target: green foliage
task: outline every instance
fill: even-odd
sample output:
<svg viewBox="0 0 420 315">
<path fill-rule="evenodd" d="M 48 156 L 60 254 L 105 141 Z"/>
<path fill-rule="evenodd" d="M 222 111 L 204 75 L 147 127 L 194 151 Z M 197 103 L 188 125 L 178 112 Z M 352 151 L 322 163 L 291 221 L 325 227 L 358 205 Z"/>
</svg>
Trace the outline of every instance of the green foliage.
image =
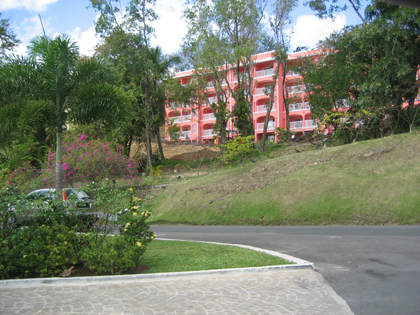
<svg viewBox="0 0 420 315">
<path fill-rule="evenodd" d="M 0 19 L 0 60 L 5 54 L 6 50 L 9 50 L 16 46 L 19 42 L 20 41 L 16 39 L 16 36 L 10 28 L 9 19 Z M 0 12 L 0 16 L 1 18 L 1 14 Z"/>
<path fill-rule="evenodd" d="M 157 177 L 158 176 L 162 176 L 163 174 L 163 170 L 161 169 L 163 165 L 159 165 L 155 167 L 152 167 L 149 169 L 152 175 Z"/>
<path fill-rule="evenodd" d="M 239 158 L 242 164 L 244 158 L 248 158 L 253 161 L 252 155 L 254 142 L 254 136 L 248 136 L 244 137 L 238 136 L 231 140 L 227 141 L 226 145 L 221 145 L 225 150 L 219 158 L 223 165 L 227 165 L 233 162 L 234 160 Z"/>
<path fill-rule="evenodd" d="M 236 96 L 235 99 L 238 100 L 235 105 L 231 115 L 239 133 L 243 136 L 252 135 L 253 133 L 253 123 L 251 117 L 251 113 L 249 103 L 243 96 L 244 91 L 241 88 L 234 92 Z M 242 94 L 242 98 L 240 95 L 237 94 Z"/>
<path fill-rule="evenodd" d="M 280 127 L 276 127 L 274 132 L 277 137 L 278 141 L 283 142 L 289 142 L 290 138 L 290 135 L 294 134 L 293 130 L 288 132 L 286 129 Z"/>
<path fill-rule="evenodd" d="M 91 269 L 99 273 L 108 272 L 119 274 L 123 271 L 139 264 L 141 257 L 146 249 L 146 247 L 155 237 L 152 231 L 149 231 L 149 227 L 145 220 L 151 215 L 151 211 L 141 211 L 139 204 L 141 200 L 134 195 L 134 189 L 130 188 L 128 192 L 129 201 L 126 209 L 128 212 L 123 215 L 120 222 L 124 224 L 120 230 L 120 234 L 111 238 L 103 236 L 96 232 L 86 234 L 86 241 L 89 244 L 85 251 L 84 256 L 87 260 L 86 265 Z"/>
<path fill-rule="evenodd" d="M 380 0 L 375 0 L 366 8 L 367 24 L 344 28 L 340 33 L 334 34 L 322 44 L 325 55 L 318 64 L 310 60 L 304 70 L 304 80 L 310 97 L 312 114 L 322 120 L 335 111 L 347 111 L 345 118 L 353 125 L 348 127 L 356 130 L 350 132 L 358 136 L 363 133 L 363 138 L 383 136 L 383 121 L 389 122 L 390 133 L 405 131 L 410 131 L 416 126 L 419 110 L 415 103 L 419 86 L 417 78 L 418 66 L 420 59 L 418 53 L 419 47 L 420 26 L 418 16 L 418 12 L 414 9 L 399 7 Z M 336 119 L 326 119 L 327 126 L 337 127 Z M 364 122 L 364 128 L 359 128 L 360 121 Z"/>
<path fill-rule="evenodd" d="M 138 265 L 147 246 L 155 237 L 146 222 L 151 213 L 147 211 L 141 211 L 140 199 L 135 196 L 134 189 L 116 189 L 111 186 L 99 186 L 93 184 L 85 189 L 93 192 L 97 198 L 94 207 L 99 219 L 92 225 L 87 225 L 77 221 L 78 215 L 82 221 L 84 209 L 74 209 L 66 207 L 56 200 L 52 200 L 47 203 L 41 201 L 37 203 L 33 201 L 23 204 L 24 195 L 17 195 L 15 191 L 7 189 L 0 191 L 0 277 L 4 279 L 12 276 L 17 277 L 28 277 L 36 275 L 45 276 L 56 276 L 71 266 L 77 264 L 81 259 L 85 261 L 85 265 L 99 273 L 109 272 L 113 274 L 118 274 L 127 269 Z M 112 231 L 109 219 L 111 214 L 115 216 L 118 211 L 123 214 L 120 219 L 119 223 L 124 225 L 119 236 L 109 236 Z M 13 207 L 16 215 L 13 224 L 9 220 L 11 216 L 10 207 Z M 83 227 L 84 233 L 75 233 Z M 101 211 L 105 205 L 108 210 Z M 30 208 L 32 214 L 28 216 Z M 92 210 L 88 208 L 87 213 Z"/>
<path fill-rule="evenodd" d="M 179 124 L 173 122 L 176 120 L 173 118 L 174 119 L 169 119 L 169 122 L 167 126 L 167 132 L 169 133 L 170 139 L 171 141 L 175 141 L 179 139 L 180 137 L 180 133 L 181 129 Z"/>
</svg>

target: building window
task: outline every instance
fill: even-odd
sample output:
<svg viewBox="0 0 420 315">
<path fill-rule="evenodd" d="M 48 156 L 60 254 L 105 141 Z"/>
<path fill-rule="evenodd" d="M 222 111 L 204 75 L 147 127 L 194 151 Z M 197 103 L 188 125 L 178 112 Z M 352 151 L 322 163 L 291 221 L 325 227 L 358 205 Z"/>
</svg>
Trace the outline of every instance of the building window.
<svg viewBox="0 0 420 315">
<path fill-rule="evenodd" d="M 196 125 L 193 125 L 192 128 L 192 133 L 195 134 L 196 132 Z"/>
</svg>

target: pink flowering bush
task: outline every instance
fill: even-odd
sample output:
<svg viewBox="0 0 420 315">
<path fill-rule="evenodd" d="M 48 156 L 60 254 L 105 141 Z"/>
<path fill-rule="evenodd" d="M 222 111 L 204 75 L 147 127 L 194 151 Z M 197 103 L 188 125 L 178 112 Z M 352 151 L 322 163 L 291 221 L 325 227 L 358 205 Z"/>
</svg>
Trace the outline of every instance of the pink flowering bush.
<svg viewBox="0 0 420 315">
<path fill-rule="evenodd" d="M 70 143 L 63 143 L 63 180 L 64 186 L 76 184 L 83 184 L 89 182 L 100 182 L 105 179 L 111 180 L 114 179 L 123 179 L 131 181 L 139 180 L 137 166 L 137 162 L 123 155 L 122 151 L 123 147 L 120 145 L 115 149 L 108 143 L 103 143 L 97 140 L 88 141 L 83 134 L 78 140 Z M 53 186 L 55 179 L 55 152 L 49 151 L 46 162 L 46 170 L 41 175 L 44 186 Z"/>
<path fill-rule="evenodd" d="M 14 188 L 23 191 L 29 190 L 35 186 L 37 181 L 38 176 L 41 174 L 41 170 L 37 169 L 31 165 L 30 161 L 23 163 L 20 167 L 11 171 L 7 169 L 0 171 L 0 189 L 9 188 Z"/>
</svg>

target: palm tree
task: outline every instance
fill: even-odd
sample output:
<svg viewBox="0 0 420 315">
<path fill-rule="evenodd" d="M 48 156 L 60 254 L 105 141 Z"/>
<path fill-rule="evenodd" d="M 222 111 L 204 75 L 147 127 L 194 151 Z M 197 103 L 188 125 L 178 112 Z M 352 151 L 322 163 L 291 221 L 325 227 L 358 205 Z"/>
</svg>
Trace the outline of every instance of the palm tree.
<svg viewBox="0 0 420 315">
<path fill-rule="evenodd" d="M 7 91 L 2 91 L 0 97 L 6 94 L 10 95 L 7 106 L 16 106 L 16 101 L 29 103 L 34 100 L 42 101 L 39 105 L 44 104 L 51 110 L 47 113 L 53 116 L 53 123 L 56 133 L 56 183 L 57 199 L 63 187 L 63 175 L 62 138 L 63 129 L 70 116 L 76 121 L 87 123 L 101 119 L 108 119 L 115 120 L 115 113 L 123 114 L 127 100 L 122 92 L 116 87 L 112 85 L 112 73 L 105 63 L 95 58 L 90 59 L 84 58 L 80 59 L 77 45 L 66 35 L 58 35 L 53 39 L 43 36 L 36 37 L 30 41 L 31 45 L 28 48 L 29 54 L 28 58 L 15 58 L 0 69 L 0 77 L 5 84 Z M 15 60 L 21 60 L 20 64 Z"/>
<path fill-rule="evenodd" d="M 181 62 L 180 56 L 175 56 L 167 57 L 163 55 L 161 48 L 158 46 L 149 49 L 148 58 L 151 64 L 150 68 L 151 70 L 151 79 L 153 86 L 156 91 L 155 112 L 154 124 L 152 126 L 153 133 L 156 137 L 158 141 L 159 149 L 161 157 L 164 158 L 164 156 L 160 136 L 160 127 L 165 121 L 166 114 L 165 109 L 166 93 L 164 84 L 164 79 L 167 77 L 172 66 Z"/>
</svg>

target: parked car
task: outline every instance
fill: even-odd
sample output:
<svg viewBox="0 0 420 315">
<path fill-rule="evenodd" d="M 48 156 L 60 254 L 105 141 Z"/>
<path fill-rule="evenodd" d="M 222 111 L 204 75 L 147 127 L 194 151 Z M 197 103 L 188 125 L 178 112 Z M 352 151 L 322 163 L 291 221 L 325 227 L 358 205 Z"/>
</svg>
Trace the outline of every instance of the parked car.
<svg viewBox="0 0 420 315">
<path fill-rule="evenodd" d="M 50 205 L 51 201 L 55 199 L 55 189 L 51 188 L 46 188 L 44 189 L 39 189 L 31 192 L 26 195 L 23 201 L 19 202 L 17 206 L 9 206 L 6 226 L 10 228 L 14 226 L 17 222 L 24 225 L 28 225 L 37 218 L 36 212 L 50 209 L 48 206 Z M 92 226 L 100 216 L 97 213 L 91 210 L 95 200 L 91 194 L 83 190 L 72 188 L 64 188 L 62 195 L 62 203 L 66 210 L 65 215 L 66 220 L 70 226 L 83 223 L 85 227 Z M 16 211 L 16 207 L 21 210 Z"/>
<path fill-rule="evenodd" d="M 77 208 L 91 208 L 95 200 L 92 195 L 87 192 L 83 190 L 72 188 L 63 188 L 63 205 L 67 206 L 73 202 L 74 202 Z M 30 192 L 26 197 L 27 200 L 38 200 L 43 199 L 44 201 L 53 200 L 55 197 L 55 189 L 51 188 L 46 189 L 40 189 Z"/>
</svg>

